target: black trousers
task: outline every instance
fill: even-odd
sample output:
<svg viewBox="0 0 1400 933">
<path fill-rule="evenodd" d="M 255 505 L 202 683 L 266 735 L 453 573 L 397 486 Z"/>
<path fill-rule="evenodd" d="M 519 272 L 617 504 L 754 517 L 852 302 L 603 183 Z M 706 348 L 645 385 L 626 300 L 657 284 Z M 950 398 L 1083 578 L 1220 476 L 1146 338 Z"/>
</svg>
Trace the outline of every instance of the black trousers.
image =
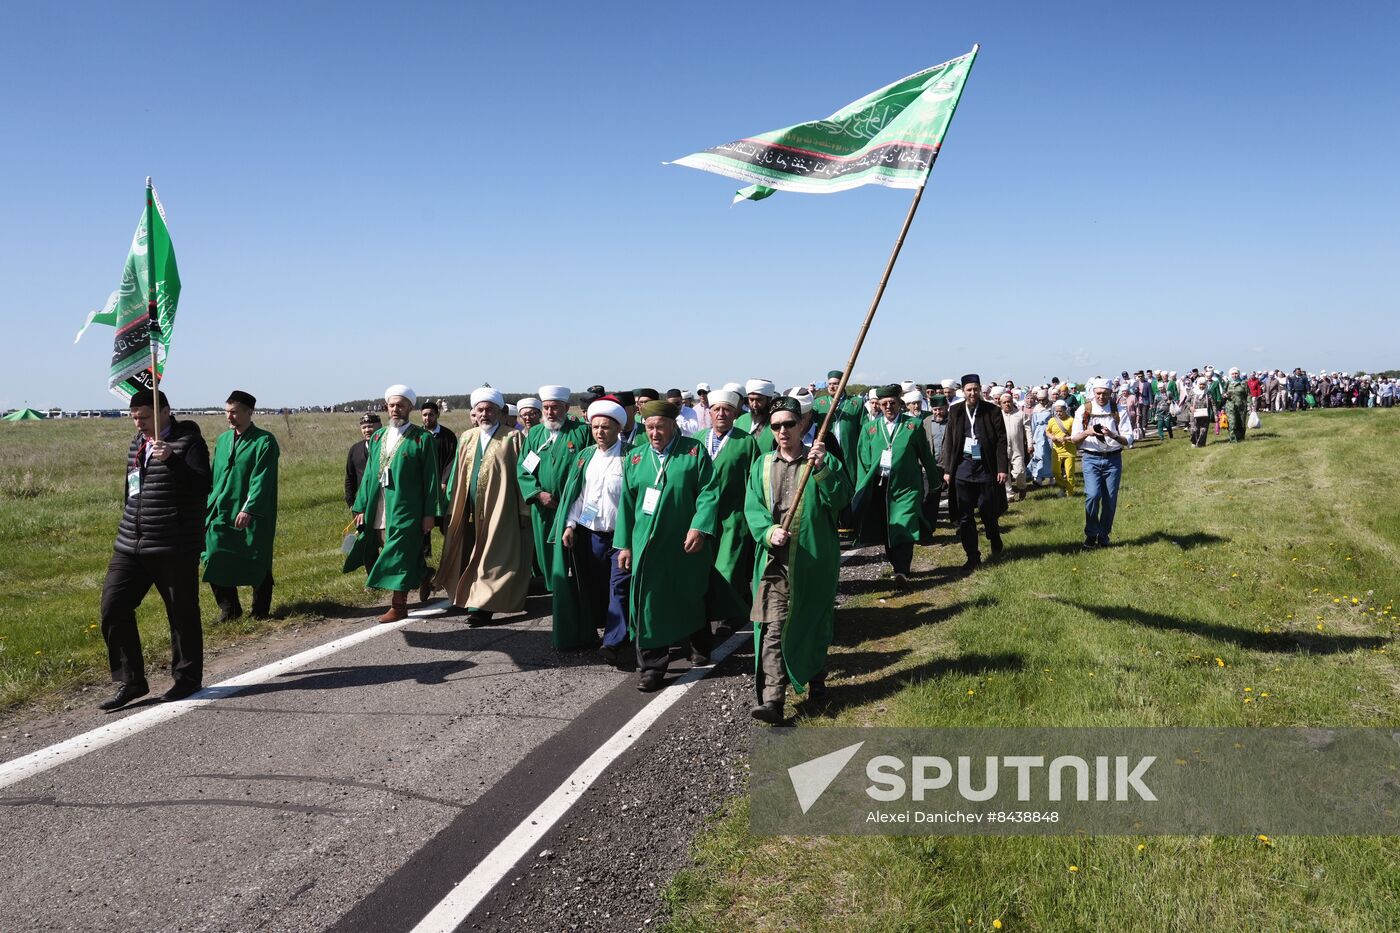
<svg viewBox="0 0 1400 933">
<path fill-rule="evenodd" d="M 143 655 L 136 619 L 136 610 L 153 585 L 165 604 L 171 635 L 173 677 L 176 684 L 202 684 L 202 632 L 198 595 L 199 553 L 149 556 L 113 553 L 101 595 L 101 630 L 108 649 L 109 665 L 114 681 L 130 684 L 140 684 L 146 681 Z"/>
<path fill-rule="evenodd" d="M 976 517 L 980 514 L 989 542 L 999 548 L 1001 544 L 1001 535 L 998 522 L 999 508 L 997 484 L 993 482 L 970 482 L 955 478 L 956 519 L 959 537 L 968 558 L 980 557 Z"/>
<path fill-rule="evenodd" d="M 218 606 L 222 611 L 231 616 L 241 615 L 242 610 L 237 587 L 211 584 L 210 589 Z M 274 582 L 273 573 L 269 570 L 264 580 L 252 589 L 252 610 L 253 615 L 269 615 L 270 611 Z"/>
<path fill-rule="evenodd" d="M 878 528 L 883 536 L 885 558 L 890 563 L 893 573 L 908 575 L 911 571 L 914 543 L 910 541 L 896 544 L 891 544 L 888 517 L 888 478 L 881 477 L 873 488 L 871 501 L 867 507 L 870 511 L 865 520 L 872 523 L 871 528 Z"/>
<path fill-rule="evenodd" d="M 639 645 L 637 649 L 638 667 L 640 672 L 658 671 L 664 675 L 668 669 L 670 660 L 670 646 L 644 648 Z M 708 657 L 711 653 L 713 645 L 713 633 L 708 621 L 699 628 L 677 644 L 683 648 L 688 644 L 692 650 Z"/>
</svg>

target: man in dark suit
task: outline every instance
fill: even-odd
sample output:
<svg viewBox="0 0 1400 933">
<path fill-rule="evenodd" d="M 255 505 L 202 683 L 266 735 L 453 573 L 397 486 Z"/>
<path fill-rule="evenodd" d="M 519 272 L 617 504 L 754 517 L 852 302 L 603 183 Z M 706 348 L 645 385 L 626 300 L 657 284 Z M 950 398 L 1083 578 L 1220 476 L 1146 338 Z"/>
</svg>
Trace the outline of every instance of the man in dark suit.
<svg viewBox="0 0 1400 933">
<path fill-rule="evenodd" d="M 142 389 L 130 397 L 130 417 L 138 430 L 127 451 L 124 507 L 101 596 L 101 631 L 108 650 L 112 679 L 120 685 L 112 698 L 99 706 L 106 711 L 116 710 L 149 692 L 135 611 L 154 585 L 166 607 L 171 636 L 173 686 L 161 698 L 167 701 L 181 700 L 200 690 L 202 683 L 202 632 L 198 592 L 200 555 L 204 544 L 204 518 L 211 481 L 209 450 L 196 422 L 174 420 L 165 394 Z"/>
<path fill-rule="evenodd" d="M 358 421 L 363 439 L 353 444 L 348 453 L 345 474 L 345 500 L 348 507 L 352 508 L 366 467 L 369 438 L 383 425 L 380 416 L 374 412 L 365 412 Z"/>
<path fill-rule="evenodd" d="M 964 398 L 962 403 L 951 406 L 938 460 L 950 491 L 950 515 L 957 524 L 959 536 L 967 557 L 963 570 L 971 573 L 981 562 L 975 516 L 980 513 L 994 559 L 1003 551 L 1003 544 L 997 518 L 1006 510 L 1005 484 L 1009 470 L 1007 437 L 1002 413 L 991 403 L 982 399 L 980 377 L 974 373 L 962 377 Z"/>
</svg>

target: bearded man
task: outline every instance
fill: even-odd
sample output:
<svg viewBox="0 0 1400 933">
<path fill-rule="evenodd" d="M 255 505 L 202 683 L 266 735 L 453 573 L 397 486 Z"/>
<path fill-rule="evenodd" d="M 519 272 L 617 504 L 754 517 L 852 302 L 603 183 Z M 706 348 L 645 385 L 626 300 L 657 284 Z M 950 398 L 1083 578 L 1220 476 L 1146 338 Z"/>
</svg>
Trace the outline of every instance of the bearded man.
<svg viewBox="0 0 1400 933">
<path fill-rule="evenodd" d="M 539 387 L 543 419 L 525 435 L 523 450 L 516 469 L 521 493 L 531 508 L 532 533 L 535 574 L 548 590 L 554 577 L 553 550 L 547 543 L 555 522 L 556 500 L 562 491 L 570 463 L 590 443 L 589 428 L 569 414 L 570 388 L 558 384 Z"/>
</svg>

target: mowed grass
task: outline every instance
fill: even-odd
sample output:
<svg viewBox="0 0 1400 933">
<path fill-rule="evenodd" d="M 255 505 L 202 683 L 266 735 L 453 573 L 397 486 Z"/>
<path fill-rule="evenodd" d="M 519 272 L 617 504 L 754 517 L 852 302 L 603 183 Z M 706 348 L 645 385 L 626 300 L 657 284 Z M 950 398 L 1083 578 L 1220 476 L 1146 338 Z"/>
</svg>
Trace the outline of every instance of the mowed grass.
<svg viewBox="0 0 1400 933">
<path fill-rule="evenodd" d="M 885 583 L 872 583 L 838 613 L 830 717 L 802 719 L 800 726 L 1393 726 L 1400 721 L 1400 675 L 1393 655 L 1400 556 L 1400 486 L 1392 475 L 1400 438 L 1400 412 L 1372 411 L 1275 415 L 1242 446 L 1212 442 L 1200 451 L 1183 440 L 1145 443 L 1128 455 L 1112 550 L 1081 552 L 1083 501 L 1040 492 L 1011 508 L 1006 559 L 965 580 L 950 573 L 963 555 L 947 529 L 918 558 L 920 591 L 894 595 Z M 1372 930 L 1400 928 L 1400 842 L 1393 838 L 1282 837 L 755 837 L 748 832 L 748 801 L 738 797 L 695 846 L 696 868 L 676 877 L 666 893 L 675 930 L 933 930 L 978 929 L 1029 930 Z M 1261 772 L 1263 785 L 1281 777 Z"/>
<path fill-rule="evenodd" d="M 0 426 L 0 598 L 0 711 L 31 703 L 56 704 L 80 687 L 108 682 L 107 657 L 98 624 L 100 594 L 121 511 L 127 449 L 134 431 L 129 420 L 104 419 L 8 423 Z M 305 624 L 375 600 L 363 590 L 364 572 L 341 575 L 341 534 L 351 516 L 343 501 L 344 464 L 348 447 L 359 438 L 358 416 L 350 414 L 299 414 L 285 417 L 260 413 L 255 422 L 275 434 L 281 447 L 278 521 L 274 563 L 276 584 L 272 619 L 216 625 L 217 610 L 206 584 L 200 587 L 207 652 L 275 629 Z M 148 671 L 157 681 L 169 663 L 169 632 L 163 604 L 153 589 L 137 612 Z M 226 425 L 221 417 L 196 417 L 211 449 Z M 443 422 L 456 431 L 467 422 L 466 412 L 451 412 Z M 246 588 L 239 593 L 246 614 L 251 602 Z"/>
</svg>

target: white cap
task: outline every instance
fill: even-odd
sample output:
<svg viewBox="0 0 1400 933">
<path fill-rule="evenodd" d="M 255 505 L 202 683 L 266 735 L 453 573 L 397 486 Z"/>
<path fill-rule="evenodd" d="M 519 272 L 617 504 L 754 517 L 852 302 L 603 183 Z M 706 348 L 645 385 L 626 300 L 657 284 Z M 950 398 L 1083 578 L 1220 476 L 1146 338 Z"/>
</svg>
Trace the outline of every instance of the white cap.
<svg viewBox="0 0 1400 933">
<path fill-rule="evenodd" d="M 384 399 L 386 403 L 393 397 L 398 396 L 403 397 L 408 400 L 410 406 L 416 405 L 417 397 L 413 389 L 403 384 L 396 384 L 387 388 L 384 393 Z"/>
<path fill-rule="evenodd" d="M 809 413 L 812 409 L 814 401 L 814 397 L 810 390 L 804 386 L 790 388 L 785 394 L 790 397 L 794 398 L 799 402 L 801 413 L 805 414 Z"/>
<path fill-rule="evenodd" d="M 950 378 L 942 379 L 940 384 L 942 389 L 946 390 L 951 390 L 955 388 L 955 381 Z"/>
<path fill-rule="evenodd" d="M 741 396 L 745 394 L 744 388 L 741 383 L 733 382 L 727 382 L 722 387 L 722 391 L 733 392 Z"/>
<path fill-rule="evenodd" d="M 519 399 L 515 406 L 517 410 L 522 410 L 527 408 L 531 408 L 537 410 L 542 410 L 541 400 L 532 396 Z"/>
<path fill-rule="evenodd" d="M 472 391 L 470 398 L 473 407 L 482 402 L 489 402 L 500 408 L 505 409 L 505 402 L 501 393 L 494 388 L 488 386 L 484 386 Z"/>
<path fill-rule="evenodd" d="M 1095 377 L 1090 381 L 1089 386 L 1093 390 L 1110 388 L 1109 381 L 1103 377 Z"/>
<path fill-rule="evenodd" d="M 771 380 L 756 378 L 750 378 L 744 385 L 744 390 L 745 394 L 757 394 L 771 398 L 776 397 L 778 393 L 774 384 Z"/>
<path fill-rule="evenodd" d="M 562 401 L 568 404 L 571 393 L 568 387 L 557 385 L 547 385 L 539 387 L 538 394 L 541 401 Z"/>
<path fill-rule="evenodd" d="M 504 413 L 508 416 L 514 416 L 518 415 L 519 411 L 518 407 L 516 405 L 506 404 L 504 408 Z"/>
<path fill-rule="evenodd" d="M 720 404 L 726 405 L 731 408 L 736 412 L 742 410 L 742 404 L 740 395 L 736 392 L 728 390 L 723 389 L 709 392 L 708 401 L 711 407 Z"/>
<path fill-rule="evenodd" d="M 912 380 L 905 380 L 901 382 L 901 392 L 908 392 L 917 388 L 916 383 Z"/>
<path fill-rule="evenodd" d="M 1068 409 L 1068 403 L 1063 399 L 1056 399 L 1053 404 L 1051 408 L 1057 409 L 1061 408 Z"/>
<path fill-rule="evenodd" d="M 1037 389 L 1035 395 L 1037 399 L 1048 399 L 1048 390 L 1043 387 Z"/>
<path fill-rule="evenodd" d="M 590 423 L 595 416 L 606 416 L 621 425 L 626 422 L 626 412 L 622 406 L 608 399 L 600 399 L 587 406 L 587 416 Z"/>
<path fill-rule="evenodd" d="M 917 403 L 921 402 L 923 398 L 922 393 L 915 389 L 907 391 L 902 395 L 902 399 L 906 404 L 911 403 Z"/>
<path fill-rule="evenodd" d="M 698 382 L 695 389 L 697 393 L 710 391 L 710 387 L 709 383 L 705 382 Z"/>
<path fill-rule="evenodd" d="M 1241 370 L 1237 367 L 1231 367 L 1229 371 L 1229 375 L 1239 375 Z"/>
</svg>

